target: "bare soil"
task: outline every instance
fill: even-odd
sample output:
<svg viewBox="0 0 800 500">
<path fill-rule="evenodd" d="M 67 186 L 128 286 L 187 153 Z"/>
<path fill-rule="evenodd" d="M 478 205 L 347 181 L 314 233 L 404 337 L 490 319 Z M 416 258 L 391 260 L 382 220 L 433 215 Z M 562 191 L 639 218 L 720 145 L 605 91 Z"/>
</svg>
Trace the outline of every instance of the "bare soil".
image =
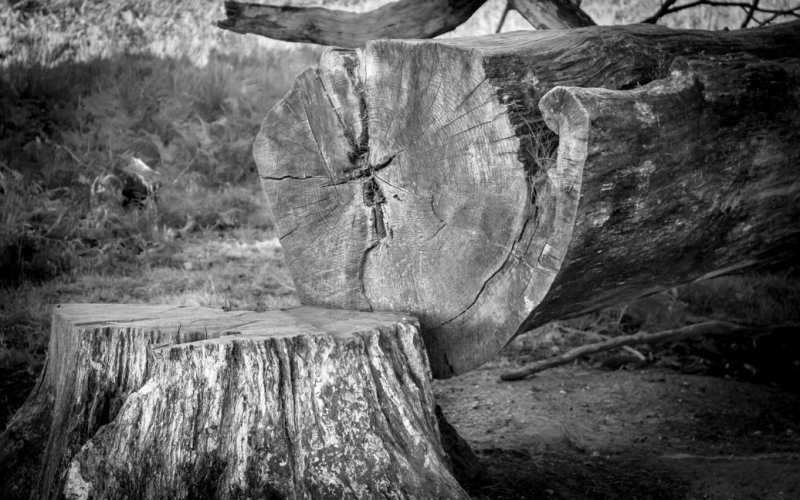
<svg viewBox="0 0 800 500">
<path fill-rule="evenodd" d="M 701 499 L 718 500 L 741 499 L 800 499 L 800 394 L 792 390 L 656 368 L 632 371 L 608 371 L 580 364 L 548 370 L 526 380 L 505 383 L 498 378 L 505 368 L 495 362 L 480 370 L 435 383 L 436 396 L 448 420 L 471 445 L 486 469 L 484 476 L 465 487 L 477 499 Z"/>
</svg>

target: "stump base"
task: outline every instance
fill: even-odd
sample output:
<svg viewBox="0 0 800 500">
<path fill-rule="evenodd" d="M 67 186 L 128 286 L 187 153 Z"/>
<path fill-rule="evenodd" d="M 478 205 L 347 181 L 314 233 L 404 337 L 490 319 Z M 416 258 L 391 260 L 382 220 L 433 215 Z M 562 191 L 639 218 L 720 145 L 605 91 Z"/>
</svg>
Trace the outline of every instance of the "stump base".
<svg viewBox="0 0 800 500">
<path fill-rule="evenodd" d="M 32 395 L 0 438 L 0 464 L 9 480 L 0 490 L 2 498 L 108 498 L 166 499 L 183 498 L 468 498 L 451 474 L 448 456 L 442 447 L 432 390 L 430 368 L 415 318 L 399 313 L 368 313 L 307 307 L 265 312 L 224 312 L 211 308 L 134 305 L 69 305 L 56 306 L 47 365 Z"/>
</svg>

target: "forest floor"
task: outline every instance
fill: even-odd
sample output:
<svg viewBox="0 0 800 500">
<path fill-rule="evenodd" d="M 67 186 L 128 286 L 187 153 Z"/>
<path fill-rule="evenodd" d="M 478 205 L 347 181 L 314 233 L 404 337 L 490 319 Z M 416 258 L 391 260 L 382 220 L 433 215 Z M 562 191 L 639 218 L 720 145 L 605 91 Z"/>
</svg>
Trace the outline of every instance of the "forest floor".
<svg viewBox="0 0 800 500">
<path fill-rule="evenodd" d="M 486 468 L 485 476 L 466 487 L 474 499 L 640 499 L 665 500 L 800 499 L 800 394 L 794 391 L 704 375 L 689 375 L 663 368 L 612 371 L 591 367 L 585 363 L 548 370 L 524 381 L 506 382 L 498 379 L 504 368 L 502 362 L 493 362 L 481 369 L 453 379 L 435 382 L 436 396 L 448 420 L 470 444 Z"/>
<path fill-rule="evenodd" d="M 500 374 L 520 364 L 570 347 L 570 337 L 552 326 L 519 339 L 484 367 L 456 378 L 434 382 L 436 397 L 449 421 L 469 443 L 486 469 L 482 477 L 464 486 L 475 499 L 711 499 L 800 499 L 800 400 L 795 367 L 769 379 L 747 378 L 764 365 L 738 351 L 728 351 L 716 361 L 709 354 L 733 345 L 733 340 L 700 349 L 685 342 L 651 350 L 644 346 L 649 361 L 639 364 L 621 352 L 600 355 L 514 382 L 500 381 Z M 44 327 L 55 302 L 175 303 L 226 306 L 241 309 L 288 307 L 298 303 L 278 242 L 270 232 L 231 231 L 199 234 L 175 241 L 168 254 L 133 273 L 81 274 L 3 292 L 6 311 L 16 307 L 16 328 L 5 329 L 7 350 L 31 337 L 31 330 Z M 15 363 L 9 356 L 0 367 L 0 428 L 4 426 L 29 393 L 42 365 L 44 348 Z M 585 337 L 634 320 L 640 308 L 657 318 L 659 302 L 650 297 L 646 303 L 628 305 L 625 314 L 606 311 L 589 318 L 571 320 L 569 331 L 590 328 Z M 40 314 L 23 318 L 21 303 Z M 47 331 L 39 333 L 43 345 Z M 736 372 L 735 365 L 748 367 Z"/>
</svg>

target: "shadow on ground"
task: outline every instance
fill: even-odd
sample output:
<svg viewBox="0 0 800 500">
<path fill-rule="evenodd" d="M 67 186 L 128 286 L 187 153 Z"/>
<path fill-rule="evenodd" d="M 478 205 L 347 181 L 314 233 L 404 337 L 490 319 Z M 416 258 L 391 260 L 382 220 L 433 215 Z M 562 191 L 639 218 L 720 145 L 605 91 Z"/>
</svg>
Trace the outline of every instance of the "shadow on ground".
<svg viewBox="0 0 800 500">
<path fill-rule="evenodd" d="M 465 487 L 477 499 L 701 499 L 800 498 L 800 395 L 788 389 L 655 369 L 632 371 L 606 371 L 575 365 L 547 371 L 525 381 L 500 382 L 501 368 L 495 366 L 436 383 L 436 395 L 447 418 L 474 449 L 487 470 L 485 476 Z"/>
</svg>

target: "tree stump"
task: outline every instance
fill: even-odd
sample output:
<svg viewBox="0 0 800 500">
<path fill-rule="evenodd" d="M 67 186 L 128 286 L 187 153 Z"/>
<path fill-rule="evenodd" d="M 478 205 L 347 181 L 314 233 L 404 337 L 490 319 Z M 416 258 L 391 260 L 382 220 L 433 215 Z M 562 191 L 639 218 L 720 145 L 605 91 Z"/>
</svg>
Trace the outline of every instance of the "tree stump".
<svg viewBox="0 0 800 500">
<path fill-rule="evenodd" d="M 3 499 L 37 498 L 99 499 L 264 498 L 468 498 L 451 474 L 437 424 L 427 357 L 414 318 L 398 313 L 364 313 L 308 307 L 266 312 L 225 312 L 208 308 L 137 305 L 69 305 L 56 306 L 47 364 L 33 394 L 0 437 L 0 467 L 4 481 L 0 493 Z"/>
<path fill-rule="evenodd" d="M 420 321 L 434 376 L 442 378 L 466 372 L 489 360 L 515 335 L 555 319 L 571 317 L 706 276 L 755 265 L 781 265 L 796 258 L 800 237 L 798 146 L 800 142 L 800 21 L 761 28 L 727 32 L 676 30 L 650 25 L 511 33 L 459 39 L 369 41 L 363 50 L 328 49 L 318 67 L 302 72 L 287 95 L 269 112 L 255 141 L 254 155 L 301 303 L 343 308 L 411 311 Z"/>
</svg>

